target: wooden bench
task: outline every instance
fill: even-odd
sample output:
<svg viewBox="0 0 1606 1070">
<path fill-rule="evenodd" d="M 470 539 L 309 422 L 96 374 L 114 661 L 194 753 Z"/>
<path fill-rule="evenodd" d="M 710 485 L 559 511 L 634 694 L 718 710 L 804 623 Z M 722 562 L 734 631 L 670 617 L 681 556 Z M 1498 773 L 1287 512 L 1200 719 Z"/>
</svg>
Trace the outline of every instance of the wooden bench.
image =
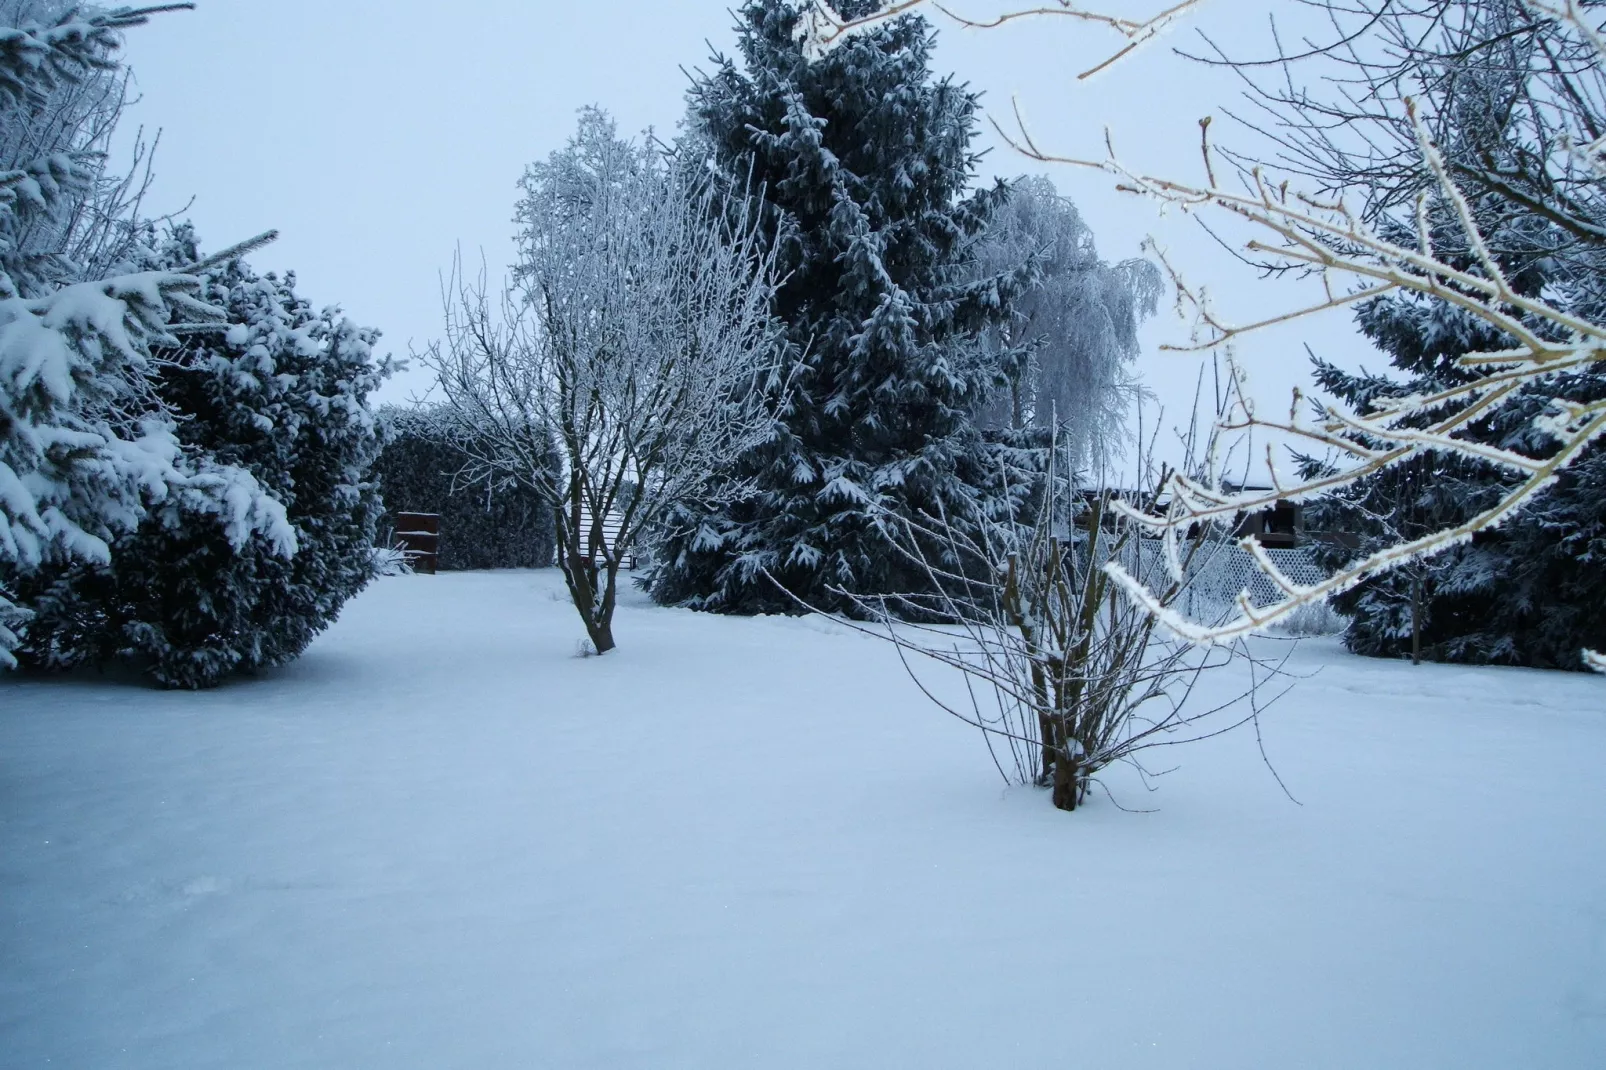
<svg viewBox="0 0 1606 1070">
<path fill-rule="evenodd" d="M 632 547 L 620 548 L 618 542 L 623 521 L 621 516 L 615 512 L 610 512 L 602 521 L 603 542 L 605 547 L 621 555 L 621 564 L 628 569 L 635 569 L 637 557 Z M 581 529 L 583 538 L 588 538 L 591 525 L 591 515 L 582 506 L 581 519 Z M 605 563 L 602 554 L 598 553 L 594 558 L 593 565 L 599 568 Z"/>
<path fill-rule="evenodd" d="M 400 512 L 395 515 L 394 547 L 405 554 L 409 565 L 415 573 L 435 574 L 437 570 L 439 542 L 440 518 L 438 514 Z"/>
</svg>

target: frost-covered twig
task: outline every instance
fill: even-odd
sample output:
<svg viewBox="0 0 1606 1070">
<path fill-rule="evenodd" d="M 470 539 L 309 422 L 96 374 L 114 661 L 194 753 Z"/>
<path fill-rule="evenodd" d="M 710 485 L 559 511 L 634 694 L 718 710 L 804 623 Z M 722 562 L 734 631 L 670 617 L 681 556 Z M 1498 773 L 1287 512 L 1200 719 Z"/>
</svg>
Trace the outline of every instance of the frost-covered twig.
<svg viewBox="0 0 1606 1070">
<path fill-rule="evenodd" d="M 1101 62 L 1079 74 L 1078 79 L 1086 79 L 1102 71 L 1165 31 L 1180 17 L 1200 4 L 1203 0 L 1181 0 L 1145 19 L 1136 19 L 1085 9 L 1067 0 L 1056 0 L 1048 4 L 1013 8 L 986 18 L 967 17 L 938 0 L 894 0 L 873 13 L 858 18 L 843 18 L 834 11 L 827 0 L 813 0 L 806 9 L 800 27 L 806 54 L 816 58 L 855 35 L 869 30 L 886 21 L 925 8 L 934 9 L 959 26 L 975 29 L 990 29 L 1021 19 L 1040 16 L 1061 16 L 1108 29 L 1126 39 L 1126 44 Z"/>
<path fill-rule="evenodd" d="M 1434 393 L 1388 400 L 1363 413 L 1325 402 L 1315 418 L 1302 415 L 1303 396 L 1296 391 L 1287 419 L 1266 419 L 1244 394 L 1219 423 L 1221 434 L 1259 430 L 1348 459 L 1334 472 L 1262 492 L 1225 489 L 1213 473 L 1172 475 L 1165 510 L 1147 512 L 1118 501 L 1114 507 L 1155 534 L 1168 535 L 1269 507 L 1279 501 L 1309 499 L 1426 454 L 1446 454 L 1492 464 L 1517 477 L 1496 501 L 1460 523 L 1379 550 L 1342 568 L 1322 584 L 1291 585 L 1263 562 L 1284 597 L 1262 608 L 1242 600 L 1239 614 L 1225 622 L 1188 621 L 1161 604 L 1152 588 L 1115 561 L 1105 567 L 1111 578 L 1179 633 L 1201 642 L 1228 642 L 1405 562 L 1439 552 L 1510 519 L 1606 433 L 1606 401 L 1575 403 L 1557 397 L 1531 424 L 1555 449 L 1537 458 L 1477 442 L 1468 434 L 1475 424 L 1520 397 L 1544 396 L 1547 382 L 1559 374 L 1601 368 L 1606 360 L 1606 327 L 1551 297 L 1521 292 L 1505 277 L 1449 164 L 1410 97 L 1401 98 L 1429 193 L 1459 229 L 1470 254 L 1468 263 L 1453 263 L 1437 253 L 1425 232 L 1426 212 L 1418 210 L 1417 233 L 1396 241 L 1338 199 L 1299 190 L 1291 179 L 1275 177 L 1256 165 L 1240 172 L 1241 188 L 1219 181 L 1207 135 L 1202 144 L 1206 182 L 1190 183 L 1134 171 L 1111 154 L 1103 159 L 1070 158 L 1041 150 L 1018 117 L 1015 132 L 1000 131 L 1019 152 L 1041 161 L 1098 169 L 1113 176 L 1119 189 L 1188 213 L 1221 213 L 1265 234 L 1244 247 L 1263 263 L 1313 274 L 1324 285 L 1325 300 L 1247 325 L 1229 323 L 1215 312 L 1204 294 L 1175 277 L 1181 296 L 1196 312 L 1195 344 L 1173 348 L 1221 351 L 1232 382 L 1243 381 L 1230 343 L 1247 333 L 1389 293 L 1411 293 L 1456 307 L 1511 339 L 1511 348 L 1461 358 L 1469 380 Z M 1573 0 L 1564 4 L 1535 1 L 1529 7 L 1556 20 L 1600 52 L 1602 40 Z"/>
<path fill-rule="evenodd" d="M 715 187 L 707 174 L 676 171 L 649 147 L 620 140 L 605 114 L 588 109 L 570 145 L 527 173 L 518 218 L 523 225 L 517 279 L 495 300 L 484 278 L 465 279 L 458 265 L 445 289 L 446 340 L 423 355 L 450 405 L 443 411 L 461 420 L 461 445 L 479 467 L 468 475 L 514 479 L 555 503 L 558 560 L 597 652 L 612 649 L 611 621 L 620 564 L 672 507 L 693 501 L 739 497 L 747 488 L 714 478 L 732 459 L 773 434 L 773 403 L 784 395 L 786 349 L 769 314 L 776 254 L 760 233 L 751 199 Z"/>
</svg>

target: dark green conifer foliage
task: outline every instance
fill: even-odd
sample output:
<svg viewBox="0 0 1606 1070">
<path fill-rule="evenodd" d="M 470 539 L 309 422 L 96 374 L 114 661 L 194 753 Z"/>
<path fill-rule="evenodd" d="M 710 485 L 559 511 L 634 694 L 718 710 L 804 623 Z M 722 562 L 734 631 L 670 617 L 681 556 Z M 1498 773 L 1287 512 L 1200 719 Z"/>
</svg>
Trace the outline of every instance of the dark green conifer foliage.
<svg viewBox="0 0 1606 1070">
<path fill-rule="evenodd" d="M 1035 454 L 1022 434 L 1006 445 L 986 443 L 971 418 L 1012 354 L 985 354 L 978 336 L 1004 317 L 1031 268 L 979 280 L 967 268 L 974 244 L 1008 190 L 1001 185 L 972 193 L 977 96 L 930 71 L 934 33 L 918 16 L 894 19 L 809 63 L 797 39 L 798 10 L 785 0 L 750 0 L 738 10 L 739 61 L 719 57 L 690 93 L 694 135 L 686 141 L 735 186 L 761 190 L 785 279 L 772 304 L 803 364 L 772 440 L 738 460 L 734 477 L 752 481 L 756 491 L 737 507 L 714 515 L 684 509 L 668 527 L 652 588 L 658 599 L 727 612 L 797 611 L 799 603 L 765 577 L 766 572 L 811 605 L 847 610 L 833 585 L 862 593 L 923 590 L 929 585 L 887 544 L 878 511 L 942 514 L 964 529 L 996 520 L 1029 484 Z M 845 15 L 865 13 L 874 4 L 836 4 Z"/>
<path fill-rule="evenodd" d="M 1365 582 L 1334 600 L 1338 609 L 1353 615 L 1344 642 L 1358 654 L 1458 662 L 1508 664 L 1581 670 L 1580 652 L 1606 643 L 1606 449 L 1599 443 L 1532 503 L 1501 527 L 1479 533 L 1472 541 Z M 1316 503 L 1307 522 L 1311 528 L 1359 533 L 1362 554 L 1459 523 L 1496 503 L 1512 484 L 1510 474 L 1469 458 L 1434 454 L 1365 479 L 1339 497 Z M 1348 373 L 1318 360 L 1315 375 L 1322 389 L 1362 411 L 1389 397 L 1426 393 L 1468 380 L 1469 372 L 1454 363 L 1465 353 L 1505 350 L 1513 343 L 1483 321 L 1447 303 L 1406 294 L 1368 301 L 1358 309 L 1357 323 L 1406 378 Z M 1602 311 L 1592 287 L 1557 288 L 1557 267 L 1552 252 L 1567 239 L 1516 205 L 1491 199 L 1476 204 L 1482 226 L 1514 287 L 1525 294 L 1573 292 L 1576 311 L 1593 319 Z M 1529 397 L 1505 407 L 1472 428 L 1475 439 L 1541 458 L 1554 449 L 1554 442 L 1534 431 L 1533 421 L 1545 408 L 1541 398 Z M 1582 402 L 1606 396 L 1606 374 L 1565 375 L 1545 386 L 1548 394 Z M 1329 549 L 1324 554 L 1334 566 L 1352 553 Z M 1440 230 L 1444 249 L 1455 239 L 1447 224 Z"/>
<path fill-rule="evenodd" d="M 288 558 L 259 533 L 237 548 L 229 543 L 215 516 L 195 512 L 181 495 L 154 504 L 139 528 L 113 542 L 109 567 L 76 566 L 35 576 L 26 592 L 37 615 L 25 634 L 24 663 L 51 668 L 128 659 L 166 687 L 214 686 L 230 674 L 283 664 L 299 655 L 373 575 L 372 544 L 382 503 L 368 473 L 381 446 L 367 398 L 390 368 L 372 355 L 377 332 L 339 317 L 337 309 L 316 310 L 295 292 L 294 276 L 259 275 L 238 259 L 208 270 L 199 298 L 227 311 L 227 331 L 187 334 L 183 350 L 162 352 L 156 390 L 178 419 L 178 434 L 189 453 L 246 470 L 285 507 L 296 534 L 296 552 Z M 199 260 L 193 232 L 182 227 L 158 254 L 159 267 Z"/>
</svg>

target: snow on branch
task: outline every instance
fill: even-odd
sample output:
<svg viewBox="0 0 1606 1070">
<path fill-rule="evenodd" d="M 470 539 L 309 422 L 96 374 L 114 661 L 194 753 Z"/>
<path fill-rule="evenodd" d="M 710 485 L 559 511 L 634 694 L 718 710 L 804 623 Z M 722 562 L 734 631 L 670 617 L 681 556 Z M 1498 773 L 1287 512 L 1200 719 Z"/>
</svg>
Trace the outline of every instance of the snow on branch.
<svg viewBox="0 0 1606 1070">
<path fill-rule="evenodd" d="M 119 46 L 118 31 L 146 24 L 152 15 L 195 8 L 192 2 L 181 2 L 140 7 L 123 7 L 101 11 L 85 11 L 76 5 L 63 12 L 53 24 L 43 25 L 31 20 L 20 26 L 0 25 L 0 106 L 43 100 L 42 91 L 63 81 L 76 81 L 87 71 L 113 66 L 107 56 Z"/>
<path fill-rule="evenodd" d="M 1132 19 L 1084 9 L 1066 0 L 1056 0 L 1049 4 L 1012 9 L 988 18 L 970 18 L 935 0 L 894 0 L 872 14 L 846 19 L 834 11 L 828 0 L 811 0 L 801 21 L 801 34 L 806 54 L 813 58 L 822 56 L 844 42 L 885 22 L 925 7 L 934 9 L 958 25 L 973 29 L 990 29 L 1024 18 L 1040 16 L 1061 16 L 1104 27 L 1124 37 L 1127 43 L 1106 59 L 1077 76 L 1084 80 L 1102 71 L 1164 31 L 1181 16 L 1200 4 L 1203 0 L 1180 0 L 1147 19 Z"/>
<path fill-rule="evenodd" d="M 1203 624 L 1182 619 L 1117 561 L 1105 566 L 1112 579 L 1177 632 L 1197 642 L 1227 643 L 1410 560 L 1432 555 L 1510 519 L 1606 433 L 1606 401 L 1571 402 L 1545 388 L 1557 375 L 1606 368 L 1606 326 L 1552 295 L 1523 293 L 1506 277 L 1450 164 L 1410 96 L 1401 96 L 1403 126 L 1411 132 L 1425 188 L 1418 196 L 1413 230 L 1409 224 L 1388 232 L 1337 197 L 1308 192 L 1259 165 L 1234 168 L 1235 186 L 1220 181 L 1207 118 L 1201 121 L 1202 184 L 1141 173 L 1123 165 L 1111 148 L 1104 159 L 1073 158 L 1043 151 L 1017 114 L 1015 131 L 999 131 L 1016 150 L 1036 160 L 1100 170 L 1114 177 L 1118 189 L 1186 213 L 1231 217 L 1260 234 L 1244 246 L 1250 258 L 1271 271 L 1296 270 L 1322 282 L 1324 299 L 1255 323 L 1230 324 L 1163 258 L 1183 306 L 1195 314 L 1193 343 L 1165 349 L 1220 352 L 1237 395 L 1216 426 L 1220 437 L 1257 430 L 1313 453 L 1338 457 L 1337 465 L 1313 478 L 1256 491 L 1225 488 L 1215 467 L 1171 475 L 1162 509 L 1142 510 L 1119 500 L 1113 507 L 1154 535 L 1170 538 L 1204 524 L 1230 525 L 1238 515 L 1271 507 L 1279 501 L 1310 499 L 1426 454 L 1452 455 L 1494 465 L 1515 477 L 1497 500 L 1461 523 L 1389 546 L 1351 563 L 1321 583 L 1301 586 L 1287 581 L 1263 553 L 1256 558 L 1283 597 L 1259 608 L 1242 599 L 1235 618 Z M 1262 417 L 1247 392 L 1231 343 L 1250 332 L 1392 293 L 1412 294 L 1453 306 L 1510 339 L 1510 348 L 1460 358 L 1469 380 L 1432 393 L 1388 399 L 1361 412 L 1295 391 L 1285 419 Z M 1531 426 L 1554 445 L 1554 451 L 1536 458 L 1472 440 L 1473 426 L 1505 405 L 1538 396 L 1548 402 Z M 1577 1 L 1525 0 L 1531 10 L 1592 48 L 1595 68 L 1606 58 L 1606 40 L 1587 22 Z M 1429 232 L 1429 214 L 1457 229 L 1467 248 L 1457 261 L 1435 251 Z M 1578 130 L 1571 142 L 1598 173 L 1606 174 L 1606 142 Z M 1246 551 L 1260 550 L 1252 538 L 1243 540 Z M 1600 655 L 1588 655 L 1589 665 L 1600 668 Z"/>
<path fill-rule="evenodd" d="M 587 109 L 571 145 L 527 171 L 517 217 L 523 228 L 515 280 L 497 297 L 483 276 L 466 280 L 457 264 L 445 289 L 446 339 L 421 357 L 437 378 L 473 466 L 465 476 L 513 479 L 555 503 L 558 560 L 598 654 L 609 649 L 617 572 L 671 508 L 689 502 L 741 497 L 748 488 L 713 479 L 732 459 L 773 435 L 772 398 L 782 397 L 791 357 L 768 310 L 776 272 L 773 245 L 761 229 L 755 203 L 745 190 L 725 190 L 708 175 L 674 168 L 648 145 L 620 140 L 605 113 Z"/>
</svg>

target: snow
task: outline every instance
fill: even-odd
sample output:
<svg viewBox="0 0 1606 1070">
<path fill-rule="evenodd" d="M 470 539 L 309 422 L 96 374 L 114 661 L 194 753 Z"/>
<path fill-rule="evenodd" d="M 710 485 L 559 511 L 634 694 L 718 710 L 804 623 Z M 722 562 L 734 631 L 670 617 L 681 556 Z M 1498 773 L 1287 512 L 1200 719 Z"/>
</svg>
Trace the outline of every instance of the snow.
<svg viewBox="0 0 1606 1070">
<path fill-rule="evenodd" d="M 1267 750 L 1302 807 L 1283 798 L 1247 733 L 1167 754 L 1180 765 L 1152 796 L 1121 774 L 1110 785 L 1130 814 L 1100 796 L 1074 815 L 1055 812 L 1038 790 L 1003 787 L 974 731 L 935 712 L 907 682 L 891 648 L 818 619 L 728 618 L 650 607 L 632 595 L 618 613 L 619 650 L 600 659 L 574 656 L 581 630 L 555 570 L 389 577 L 376 583 L 298 663 L 207 693 L 161 693 L 118 678 L 0 679 L 0 1064 L 110 1068 L 269 1067 L 1477 1067 L 1606 1066 L 1606 682 L 1596 676 L 1382 662 L 1346 656 L 1332 641 L 1306 641 L 1291 664 L 1308 678 L 1264 720 Z"/>
</svg>

